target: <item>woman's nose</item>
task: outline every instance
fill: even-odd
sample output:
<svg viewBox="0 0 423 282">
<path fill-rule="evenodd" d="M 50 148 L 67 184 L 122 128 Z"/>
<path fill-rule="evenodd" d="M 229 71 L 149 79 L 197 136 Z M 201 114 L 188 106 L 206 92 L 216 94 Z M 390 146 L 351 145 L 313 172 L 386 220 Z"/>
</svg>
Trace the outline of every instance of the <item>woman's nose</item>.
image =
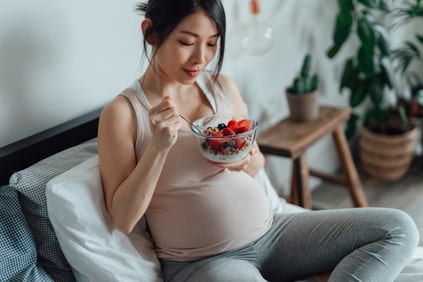
<svg viewBox="0 0 423 282">
<path fill-rule="evenodd" d="M 193 63 L 200 64 L 204 63 L 206 60 L 206 52 L 204 48 L 199 46 L 200 47 L 195 48 L 193 53 L 192 55 L 192 59 Z"/>
</svg>

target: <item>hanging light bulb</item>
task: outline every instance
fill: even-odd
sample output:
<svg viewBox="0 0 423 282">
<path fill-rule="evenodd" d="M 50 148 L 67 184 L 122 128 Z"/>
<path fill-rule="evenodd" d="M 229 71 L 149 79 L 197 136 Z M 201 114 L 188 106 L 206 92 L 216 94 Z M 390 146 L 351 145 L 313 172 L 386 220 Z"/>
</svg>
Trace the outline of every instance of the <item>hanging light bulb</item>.
<svg viewBox="0 0 423 282">
<path fill-rule="evenodd" d="M 249 21 L 242 26 L 241 33 L 241 46 L 243 50 L 250 54 L 255 55 L 260 55 L 264 54 L 269 51 L 272 45 L 272 38 L 273 28 L 267 23 L 262 19 L 260 12 L 260 0 L 250 0 L 250 10 L 251 16 Z"/>
</svg>

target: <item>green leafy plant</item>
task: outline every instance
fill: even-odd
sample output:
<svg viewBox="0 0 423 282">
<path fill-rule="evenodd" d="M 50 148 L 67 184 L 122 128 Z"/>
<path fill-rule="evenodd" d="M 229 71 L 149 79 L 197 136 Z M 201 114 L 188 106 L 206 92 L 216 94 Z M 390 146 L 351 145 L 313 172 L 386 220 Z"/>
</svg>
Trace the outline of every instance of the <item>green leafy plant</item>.
<svg viewBox="0 0 423 282">
<path fill-rule="evenodd" d="M 393 58 L 398 61 L 398 67 L 401 73 L 405 74 L 413 62 L 418 61 L 423 64 L 423 58 L 417 43 L 423 44 L 423 34 L 415 34 L 416 43 L 412 41 L 408 40 L 405 41 L 405 46 L 393 50 L 392 52 Z"/>
<path fill-rule="evenodd" d="M 394 60 L 396 60 L 398 64 L 398 68 L 402 74 L 407 73 L 408 69 L 409 69 L 413 62 L 418 62 L 423 63 L 423 58 L 419 49 L 419 45 L 423 46 L 423 34 L 415 33 L 415 41 L 407 40 L 404 41 L 404 46 L 393 50 L 392 53 Z M 403 25 L 411 22 L 416 19 L 423 19 L 423 5 L 421 0 L 402 0 L 400 6 L 394 9 L 390 12 L 392 16 L 398 19 L 395 23 L 395 26 Z"/>
<path fill-rule="evenodd" d="M 414 18 L 423 16 L 423 12 L 422 1 L 420 0 L 401 0 L 401 5 L 393 10 L 391 13 L 392 14 L 398 19 L 398 24 L 402 24 L 407 23 L 414 19 Z"/>
<path fill-rule="evenodd" d="M 382 19 L 390 10 L 384 0 L 338 0 L 339 12 L 335 21 L 335 28 L 333 34 L 333 44 L 326 53 L 329 58 L 335 57 L 350 37 L 356 36 L 359 44 L 355 52 L 347 58 L 343 68 L 340 85 L 341 92 L 345 89 L 349 91 L 349 103 L 352 110 L 351 117 L 347 124 L 346 134 L 349 139 L 355 136 L 359 120 L 365 126 L 371 130 L 383 133 L 387 132 L 392 120 L 392 113 L 397 112 L 395 116 L 400 118 L 403 130 L 409 128 L 408 121 L 402 108 L 395 105 L 389 105 L 390 95 L 399 95 L 395 78 L 395 72 L 391 51 L 388 31 L 382 23 Z M 363 116 L 359 114 L 358 108 L 362 109 L 361 106 L 365 106 Z"/>
<path fill-rule="evenodd" d="M 319 78 L 316 72 L 312 74 L 311 73 L 312 58 L 310 54 L 306 54 L 303 60 L 302 66 L 299 75 L 294 78 L 293 83 L 290 89 L 291 93 L 294 93 L 299 95 L 303 95 L 313 91 L 317 89 L 319 84 Z"/>
<path fill-rule="evenodd" d="M 411 97 L 402 97 L 400 103 L 402 103 L 406 109 L 408 117 L 423 117 L 423 74 L 412 69 L 414 66 L 423 65 L 423 57 L 421 53 L 421 47 L 423 47 L 423 34 L 416 33 L 414 36 L 414 40 L 405 40 L 403 46 L 395 49 L 392 51 L 392 55 L 396 63 L 396 70 L 399 71 L 401 78 L 406 81 L 410 90 Z M 418 19 L 423 20 L 423 5 L 421 0 L 403 0 L 401 6 L 393 11 L 393 15 L 399 19 L 396 25 L 406 24 Z"/>
</svg>

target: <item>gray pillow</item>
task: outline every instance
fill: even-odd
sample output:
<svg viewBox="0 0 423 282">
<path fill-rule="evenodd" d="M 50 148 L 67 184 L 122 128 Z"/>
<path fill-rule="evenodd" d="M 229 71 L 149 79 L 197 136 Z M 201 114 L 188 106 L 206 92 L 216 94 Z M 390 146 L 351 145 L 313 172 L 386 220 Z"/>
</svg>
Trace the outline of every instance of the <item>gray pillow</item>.
<svg viewBox="0 0 423 282">
<path fill-rule="evenodd" d="M 59 244 L 48 216 L 45 190 L 47 182 L 56 176 L 81 163 L 97 154 L 97 141 L 96 138 L 70 148 L 44 159 L 37 163 L 12 175 L 9 184 L 15 188 L 18 192 L 19 198 L 23 213 L 26 218 L 35 240 L 40 263 L 48 274 L 56 281 L 75 281 L 72 270 L 60 248 Z"/>
<path fill-rule="evenodd" d="M 21 210 L 16 190 L 12 187 L 8 186 L 4 186 L 0 188 L 0 216 L 1 214 L 0 224 L 0 281 L 34 281 L 53 282 L 53 280 L 37 262 L 37 252 L 34 240 L 32 236 L 31 231 Z"/>
</svg>

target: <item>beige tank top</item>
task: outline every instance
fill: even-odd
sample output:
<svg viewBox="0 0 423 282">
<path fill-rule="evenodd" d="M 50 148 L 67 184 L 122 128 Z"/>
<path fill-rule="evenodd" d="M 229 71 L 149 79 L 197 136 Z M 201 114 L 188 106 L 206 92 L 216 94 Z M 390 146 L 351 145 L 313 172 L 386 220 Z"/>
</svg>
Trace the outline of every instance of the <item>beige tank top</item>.
<svg viewBox="0 0 423 282">
<path fill-rule="evenodd" d="M 239 248 L 257 239 L 267 232 L 271 225 L 273 216 L 264 191 L 252 177 L 243 172 L 236 172 L 218 168 L 207 163 L 197 148 L 193 134 L 189 130 L 181 129 L 178 133 L 178 140 L 170 151 L 151 202 L 146 213 L 146 217 L 158 256 L 162 258 L 182 261 L 195 259 Z M 138 122 L 136 146 L 137 159 L 139 160 L 151 138 L 148 116 L 148 110 L 150 106 L 137 80 L 132 86 L 123 91 L 122 95 L 128 98 L 134 108 Z M 232 109 L 229 98 L 221 81 L 210 84 L 211 77 L 209 73 L 204 73 L 196 80 L 199 86 L 208 99 L 215 113 L 231 113 Z"/>
</svg>

